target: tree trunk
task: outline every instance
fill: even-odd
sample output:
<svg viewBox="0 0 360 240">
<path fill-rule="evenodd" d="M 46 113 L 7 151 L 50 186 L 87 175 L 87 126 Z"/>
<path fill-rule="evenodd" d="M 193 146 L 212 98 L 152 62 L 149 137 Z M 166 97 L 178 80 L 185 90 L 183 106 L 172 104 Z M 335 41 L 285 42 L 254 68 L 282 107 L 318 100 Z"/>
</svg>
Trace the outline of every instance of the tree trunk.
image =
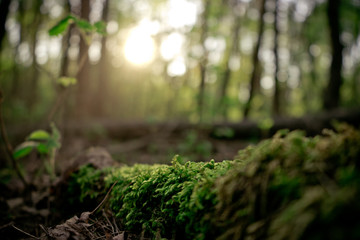
<svg viewBox="0 0 360 240">
<path fill-rule="evenodd" d="M 330 33 L 330 37 L 332 53 L 332 59 L 330 68 L 329 73 L 330 75 L 328 84 L 325 90 L 324 101 L 323 105 L 325 109 L 331 109 L 335 108 L 339 106 L 340 98 L 340 88 L 342 84 L 342 77 L 341 73 L 342 69 L 343 55 L 342 57 L 343 46 L 340 40 L 340 36 L 341 32 L 340 27 L 340 0 L 328 0 L 327 15 Z"/>
<path fill-rule="evenodd" d="M 200 42 L 202 45 L 202 49 L 203 47 L 204 54 L 201 59 L 199 64 L 200 72 L 200 83 L 199 90 L 198 103 L 198 107 L 199 121 L 201 122 L 203 121 L 204 101 L 205 87 L 206 71 L 206 67 L 208 60 L 207 51 L 205 47 L 205 41 L 207 36 L 208 28 L 208 17 L 210 9 L 210 5 L 211 1 L 209 0 L 205 0 L 203 1 L 204 5 L 204 10 L 201 17 L 200 36 Z"/>
<path fill-rule="evenodd" d="M 20 97 L 25 95 L 24 94 L 22 84 L 22 80 L 19 69 L 19 64 L 14 64 L 13 69 L 12 67 L 13 74 L 12 78 L 13 78 L 11 89 L 11 96 L 16 99 L 20 99 Z M 20 36 L 19 40 L 14 49 L 14 62 L 16 62 L 16 58 L 18 57 L 19 53 L 19 48 L 21 44 L 24 40 L 25 38 L 24 36 L 26 31 L 23 29 L 26 29 L 24 22 L 24 14 L 25 12 L 24 1 L 19 1 L 19 3 L 17 15 L 17 19 L 20 25 Z"/>
<path fill-rule="evenodd" d="M 38 83 L 39 73 L 38 66 L 36 60 L 36 55 L 37 35 L 41 21 L 42 16 L 39 12 L 40 7 L 42 3 L 42 1 L 38 0 L 36 0 L 34 5 L 32 9 L 30 10 L 34 12 L 34 15 L 32 23 L 32 25 L 31 23 L 32 29 L 30 30 L 32 44 L 31 51 L 33 59 L 32 66 L 32 75 L 30 79 L 30 84 L 29 89 L 33 89 L 32 90 L 28 92 L 28 98 L 27 105 L 31 112 L 32 109 L 33 111 L 34 106 L 35 106 L 39 98 L 39 88 Z"/>
<path fill-rule="evenodd" d="M 275 61 L 274 82 L 274 86 L 273 107 L 273 115 L 280 115 L 280 85 L 278 77 L 279 73 L 279 66 L 278 43 L 279 28 L 278 27 L 278 21 L 279 15 L 278 17 L 279 4 L 279 0 L 275 0 L 274 19 L 274 53 Z"/>
<path fill-rule="evenodd" d="M 265 1 L 267 0 L 261 0 L 260 3 L 260 14 L 257 43 L 254 50 L 252 61 L 253 65 L 252 75 L 251 76 L 249 90 L 249 97 L 247 102 L 245 105 L 244 114 L 244 118 L 248 117 L 251 106 L 251 103 L 256 91 L 259 87 L 259 85 L 261 74 L 261 68 L 258 56 L 264 30 L 264 23 L 265 5 Z"/>
<path fill-rule="evenodd" d="M 100 117 L 104 117 L 106 113 L 106 107 L 107 101 L 109 98 L 109 78 L 108 71 L 109 73 L 108 67 L 110 64 L 108 60 L 108 56 L 106 48 L 106 36 L 102 36 L 101 47 L 101 59 L 99 64 L 98 79 L 98 83 L 97 96 L 96 98 L 92 98 L 94 101 L 93 106 L 94 104 L 94 110 L 93 114 Z M 106 23 L 108 19 L 109 1 L 109 0 L 105 0 L 104 3 L 102 20 Z"/>
<path fill-rule="evenodd" d="M 219 108 L 221 112 L 222 117 L 226 120 L 227 116 L 227 101 L 226 103 L 227 91 L 228 87 L 231 77 L 231 70 L 229 65 L 231 57 L 238 53 L 239 36 L 240 28 L 240 18 L 239 14 L 238 14 L 233 11 L 234 19 L 234 24 L 232 32 L 232 37 L 229 48 L 228 47 L 229 51 L 227 54 L 225 62 L 225 67 L 222 78 L 220 91 L 219 94 Z"/>
<path fill-rule="evenodd" d="M 0 3 L 0 51 L 1 53 L 2 45 L 2 41 L 5 36 L 6 32 L 5 25 L 8 13 L 9 13 L 9 7 L 11 0 L 1 0 Z"/>
<path fill-rule="evenodd" d="M 76 107 L 75 112 L 76 112 L 75 116 L 78 118 L 83 118 L 88 112 L 89 106 L 88 102 L 89 86 L 90 81 L 89 80 L 90 77 L 89 72 L 89 61 L 87 56 L 89 47 L 85 41 L 85 39 L 81 38 L 80 43 L 79 66 L 79 70 L 77 74 L 77 78 L 78 82 L 76 96 Z M 90 5 L 90 1 L 86 0 L 81 0 L 81 18 L 89 21 Z M 82 61 L 85 61 L 83 67 L 82 65 Z"/>
</svg>

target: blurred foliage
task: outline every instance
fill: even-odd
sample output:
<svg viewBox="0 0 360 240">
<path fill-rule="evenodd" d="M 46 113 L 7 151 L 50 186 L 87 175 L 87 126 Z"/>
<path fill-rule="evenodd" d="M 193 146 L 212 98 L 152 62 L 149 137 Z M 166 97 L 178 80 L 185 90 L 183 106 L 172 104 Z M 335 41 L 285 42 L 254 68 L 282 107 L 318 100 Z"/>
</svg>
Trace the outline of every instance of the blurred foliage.
<svg viewBox="0 0 360 240">
<path fill-rule="evenodd" d="M 139 233 L 144 230 L 151 236 L 161 233 L 161 237 L 187 239 L 359 239 L 359 221 L 349 216 L 357 216 L 360 212 L 360 205 L 358 201 L 360 194 L 360 171 L 359 167 L 360 151 L 360 132 L 347 125 L 339 124 L 336 132 L 324 130 L 323 135 L 311 138 L 305 137 L 303 132 L 281 130 L 272 139 L 264 140 L 256 146 L 252 146 L 240 151 L 235 160 L 219 162 L 183 162 L 175 155 L 171 165 L 145 165 L 141 164 L 101 170 L 95 170 L 89 165 L 84 166 L 72 176 L 70 192 L 72 196 L 81 200 L 96 198 L 101 199 L 112 184 L 118 181 L 112 191 L 109 206 L 126 228 Z"/>
<path fill-rule="evenodd" d="M 10 6 L 6 27 L 7 35 L 2 44 L 0 58 L 1 86 L 7 99 L 4 109 L 5 120 L 12 123 L 35 122 L 45 118 L 59 91 L 55 83 L 60 76 L 74 76 L 79 66 L 79 39 L 92 35 L 92 41 L 88 41 L 90 64 L 86 66 L 86 85 L 75 86 L 76 91 L 70 91 L 62 111 L 57 115 L 58 119 L 73 118 L 78 99 L 86 99 L 84 114 L 87 118 L 109 118 L 125 120 L 145 120 L 159 121 L 174 120 L 199 121 L 196 104 L 199 93 L 200 76 L 199 61 L 207 57 L 203 121 L 210 122 L 221 120 L 240 121 L 243 117 L 242 112 L 248 98 L 249 77 L 252 70 L 252 56 L 259 19 L 258 1 L 212 1 L 208 16 L 205 20 L 208 24 L 205 43 L 199 42 L 202 23 L 200 17 L 203 0 L 155 1 L 140 0 L 133 4 L 132 0 L 120 2 L 110 0 L 100 4 L 92 2 L 88 13 L 90 20 L 86 21 L 78 16 L 81 3 L 62 1 L 42 1 L 38 0 L 20 1 L 12 0 Z M 328 34 L 326 15 L 326 1 L 280 1 L 279 25 L 280 67 L 279 79 L 281 83 L 283 115 L 300 116 L 306 113 L 320 111 L 322 107 L 323 90 L 327 82 L 331 50 Z M 359 52 L 359 6 L 352 0 L 341 1 L 341 39 L 345 47 L 341 106 L 350 107 L 359 105 L 359 58 L 354 52 Z M 259 55 L 263 72 L 260 80 L 259 93 L 255 96 L 249 118 L 263 119 L 272 116 L 273 81 L 273 24 L 274 18 L 272 0 L 266 7 L 264 35 Z M 148 37 L 154 41 L 154 53 L 150 62 L 139 65 L 129 62 L 125 55 L 127 42 L 135 31 L 141 33 L 134 43 L 135 49 L 141 49 Z M 223 99 L 218 99 L 224 76 L 229 67 L 231 74 Z M 233 44 L 234 22 L 239 21 L 239 39 Z M 218 106 L 219 101 L 223 104 L 226 114 Z M 62 79 L 63 86 L 71 83 Z M 186 22 L 194 17 L 194 22 Z M 193 15 L 189 15 L 194 7 Z M 85 96 L 77 97 L 79 93 Z M 52 37 L 47 36 L 48 31 Z"/>
</svg>

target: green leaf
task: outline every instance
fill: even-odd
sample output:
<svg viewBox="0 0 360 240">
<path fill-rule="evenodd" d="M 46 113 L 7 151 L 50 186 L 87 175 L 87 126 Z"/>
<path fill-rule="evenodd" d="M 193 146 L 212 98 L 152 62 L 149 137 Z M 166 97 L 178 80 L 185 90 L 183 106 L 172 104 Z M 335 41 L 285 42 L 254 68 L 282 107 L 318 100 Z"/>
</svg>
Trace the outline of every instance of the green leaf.
<svg viewBox="0 0 360 240">
<path fill-rule="evenodd" d="M 82 19 L 79 19 L 75 18 L 75 22 L 78 28 L 86 32 L 92 32 L 94 30 L 94 26 L 87 21 Z"/>
<path fill-rule="evenodd" d="M 50 36 L 56 36 L 64 33 L 67 29 L 71 21 L 69 20 L 74 20 L 75 18 L 73 16 L 69 15 L 60 21 L 53 27 L 48 32 Z"/>
<path fill-rule="evenodd" d="M 44 155 L 48 154 L 50 150 L 49 148 L 50 147 L 44 144 L 40 143 L 41 144 L 38 144 L 37 148 L 37 152 L 41 154 L 45 154 Z"/>
<path fill-rule="evenodd" d="M 77 79 L 72 77 L 63 77 L 65 76 L 61 77 L 57 80 L 57 83 L 66 88 L 70 86 L 78 84 L 77 83 Z"/>
<path fill-rule="evenodd" d="M 106 25 L 104 21 L 99 21 L 95 23 L 94 26 L 96 30 L 96 32 L 102 35 L 106 35 Z"/>
<path fill-rule="evenodd" d="M 28 136 L 27 140 L 40 141 L 45 141 L 50 139 L 50 134 L 47 132 L 43 130 L 37 130 L 33 132 L 29 135 L 31 136 Z"/>
<path fill-rule="evenodd" d="M 30 154 L 34 147 L 35 147 L 39 144 L 33 141 L 25 141 L 16 148 L 13 154 L 14 159 L 16 159 L 16 160 L 24 157 Z"/>
</svg>

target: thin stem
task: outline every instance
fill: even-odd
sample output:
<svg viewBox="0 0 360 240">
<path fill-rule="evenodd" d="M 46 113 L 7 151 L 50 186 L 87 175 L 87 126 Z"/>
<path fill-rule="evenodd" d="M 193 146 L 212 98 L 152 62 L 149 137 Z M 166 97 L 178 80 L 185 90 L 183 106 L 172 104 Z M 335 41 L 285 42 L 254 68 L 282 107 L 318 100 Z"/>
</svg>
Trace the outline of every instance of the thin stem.
<svg viewBox="0 0 360 240">
<path fill-rule="evenodd" d="M 12 225 L 12 227 L 26 235 L 32 238 L 37 239 L 41 239 L 24 231 L 18 228 L 14 225 Z"/>
<path fill-rule="evenodd" d="M 106 195 L 99 205 L 89 214 L 91 214 L 95 213 L 102 205 L 106 200 L 108 197 L 113 188 L 118 182 L 117 180 L 116 182 L 113 182 L 115 183 L 111 186 Z"/>
</svg>

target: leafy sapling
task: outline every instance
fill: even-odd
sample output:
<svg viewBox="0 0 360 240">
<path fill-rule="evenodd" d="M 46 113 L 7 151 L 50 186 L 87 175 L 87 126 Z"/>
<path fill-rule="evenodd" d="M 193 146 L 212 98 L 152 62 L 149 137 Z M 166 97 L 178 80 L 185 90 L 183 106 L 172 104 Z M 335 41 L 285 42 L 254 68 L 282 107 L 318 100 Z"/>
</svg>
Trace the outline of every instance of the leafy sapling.
<svg viewBox="0 0 360 240">
<path fill-rule="evenodd" d="M 17 146 L 13 154 L 14 159 L 17 160 L 23 158 L 27 156 L 34 150 L 38 153 L 40 157 L 45 157 L 46 161 L 44 163 L 45 168 L 51 177 L 54 178 L 56 173 L 55 162 L 56 151 L 61 147 L 60 138 L 61 138 L 60 133 L 54 123 L 51 123 L 51 133 L 44 130 L 35 130 L 28 136 L 24 142 Z"/>
<path fill-rule="evenodd" d="M 64 35 L 68 30 L 70 25 L 73 24 L 76 26 L 79 31 L 81 36 L 85 42 L 88 48 L 90 45 L 93 37 L 95 33 L 102 35 L 106 35 L 106 26 L 105 22 L 101 21 L 96 22 L 92 24 L 86 20 L 77 17 L 72 15 L 68 15 L 60 21 L 48 31 L 49 36 L 53 36 Z M 53 107 L 48 117 L 49 122 L 53 120 L 54 115 L 59 107 L 60 107 L 67 97 L 68 92 L 69 93 L 68 89 L 72 86 L 77 84 L 77 79 L 74 77 L 62 76 L 55 81 L 61 86 L 61 91 L 57 98 Z M 77 71 L 75 75 L 84 67 L 88 55 L 86 50 L 81 57 L 78 66 Z"/>
</svg>

